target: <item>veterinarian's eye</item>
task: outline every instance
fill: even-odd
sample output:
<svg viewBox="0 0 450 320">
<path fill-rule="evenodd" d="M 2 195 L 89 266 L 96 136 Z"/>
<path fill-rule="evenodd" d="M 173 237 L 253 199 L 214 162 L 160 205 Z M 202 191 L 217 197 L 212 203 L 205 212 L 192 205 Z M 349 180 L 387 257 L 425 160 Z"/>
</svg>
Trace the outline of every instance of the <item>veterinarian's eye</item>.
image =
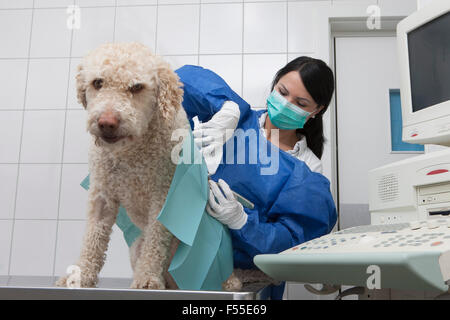
<svg viewBox="0 0 450 320">
<path fill-rule="evenodd" d="M 141 91 L 144 87 L 142 84 L 136 84 L 134 85 L 130 87 L 129 86 L 129 91 L 132 93 L 137 93 Z"/>
<path fill-rule="evenodd" d="M 103 84 L 103 80 L 101 79 L 95 79 L 92 83 L 95 89 L 99 90 L 102 86 Z"/>
</svg>

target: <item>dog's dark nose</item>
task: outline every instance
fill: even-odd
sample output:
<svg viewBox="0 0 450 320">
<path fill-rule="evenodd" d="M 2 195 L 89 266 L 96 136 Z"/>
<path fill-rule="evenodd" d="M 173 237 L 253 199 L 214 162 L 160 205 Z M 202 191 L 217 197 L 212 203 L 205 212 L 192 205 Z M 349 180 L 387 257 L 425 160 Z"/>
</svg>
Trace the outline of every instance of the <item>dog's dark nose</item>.
<svg viewBox="0 0 450 320">
<path fill-rule="evenodd" d="M 98 120 L 98 126 L 100 130 L 103 134 L 107 136 L 114 136 L 119 126 L 119 119 L 111 112 L 107 111 L 107 112 L 102 113 Z"/>
</svg>

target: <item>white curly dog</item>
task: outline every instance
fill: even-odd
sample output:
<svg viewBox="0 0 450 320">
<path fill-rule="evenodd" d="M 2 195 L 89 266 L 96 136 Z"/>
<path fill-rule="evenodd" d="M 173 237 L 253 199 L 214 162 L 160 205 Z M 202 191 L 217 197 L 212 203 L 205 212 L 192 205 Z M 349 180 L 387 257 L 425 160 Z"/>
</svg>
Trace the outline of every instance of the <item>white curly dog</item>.
<svg viewBox="0 0 450 320">
<path fill-rule="evenodd" d="M 171 157 L 172 149 L 181 142 L 172 140 L 172 131 L 181 128 L 188 128 L 189 124 L 182 105 L 183 93 L 182 84 L 168 63 L 140 43 L 106 43 L 88 53 L 78 67 L 76 79 L 78 101 L 87 109 L 87 129 L 92 137 L 89 154 L 90 188 L 88 194 L 88 204 L 87 223 L 80 256 L 76 264 L 81 270 L 80 287 L 95 287 L 98 281 L 98 275 L 104 264 L 110 236 L 120 205 L 125 208 L 132 222 L 143 231 L 129 250 L 133 274 L 132 288 L 151 289 L 177 288 L 167 271 L 178 241 L 156 218 L 165 201 L 176 166 Z M 240 290 L 244 279 L 250 282 L 260 279 L 261 272 L 235 270 L 222 287 L 228 291 Z M 55 285 L 67 286 L 68 275 L 60 278 Z"/>
</svg>

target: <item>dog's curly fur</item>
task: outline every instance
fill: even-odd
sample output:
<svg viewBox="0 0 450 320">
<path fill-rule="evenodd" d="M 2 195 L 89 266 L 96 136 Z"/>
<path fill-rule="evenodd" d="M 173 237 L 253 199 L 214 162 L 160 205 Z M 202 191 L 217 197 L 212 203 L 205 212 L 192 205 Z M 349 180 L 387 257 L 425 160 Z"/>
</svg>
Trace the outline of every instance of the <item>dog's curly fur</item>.
<svg viewBox="0 0 450 320">
<path fill-rule="evenodd" d="M 169 64 L 160 57 L 151 53 L 150 49 L 139 43 L 107 43 L 88 53 L 78 67 L 76 79 L 78 101 L 87 109 L 87 129 L 92 137 L 89 153 L 90 184 L 88 205 L 87 224 L 80 256 L 76 264 L 81 270 L 81 287 L 92 287 L 97 284 L 98 274 L 103 266 L 112 228 L 120 205 L 126 209 L 130 218 L 142 231 L 141 237 L 137 239 L 130 249 L 130 258 L 134 274 L 131 288 L 160 289 L 176 287 L 167 272 L 171 257 L 177 244 L 176 240 L 170 233 L 156 218 L 164 203 L 176 166 L 172 154 L 181 141 L 172 141 L 172 131 L 181 128 L 188 128 L 189 124 L 184 110 L 181 105 L 183 97 L 182 83 Z M 104 140 L 98 122 L 103 113 L 108 113 L 118 119 L 119 125 L 116 135 L 122 138 L 113 144 Z M 234 272 L 223 285 L 225 290 L 239 290 L 242 286 L 241 278 L 245 278 L 244 273 Z M 57 286 L 66 286 L 67 276 L 63 276 L 57 282 Z M 139 92 L 133 92 L 130 88 L 137 84 L 144 85 Z M 101 79 L 101 89 L 95 86 L 93 81 Z"/>
</svg>

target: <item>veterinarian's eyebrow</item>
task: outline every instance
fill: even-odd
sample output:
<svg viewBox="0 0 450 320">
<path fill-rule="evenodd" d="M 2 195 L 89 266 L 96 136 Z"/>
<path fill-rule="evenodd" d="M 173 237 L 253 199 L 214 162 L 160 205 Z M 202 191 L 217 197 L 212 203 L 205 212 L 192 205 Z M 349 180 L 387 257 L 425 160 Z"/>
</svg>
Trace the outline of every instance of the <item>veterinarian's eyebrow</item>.
<svg viewBox="0 0 450 320">
<path fill-rule="evenodd" d="M 299 102 L 303 101 L 309 104 L 311 102 L 307 99 L 302 97 L 296 97 L 295 99 Z M 281 83 L 280 82 L 280 87 L 281 85 L 283 89 L 288 93 L 290 92 L 286 89 L 286 87 Z"/>
</svg>

